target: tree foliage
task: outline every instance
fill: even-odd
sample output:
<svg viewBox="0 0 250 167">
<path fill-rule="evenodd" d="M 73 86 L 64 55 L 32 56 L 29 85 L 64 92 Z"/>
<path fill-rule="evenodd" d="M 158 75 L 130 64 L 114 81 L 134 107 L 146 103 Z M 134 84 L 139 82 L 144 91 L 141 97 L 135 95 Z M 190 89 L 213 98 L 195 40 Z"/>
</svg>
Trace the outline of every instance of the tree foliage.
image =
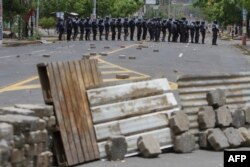
<svg viewBox="0 0 250 167">
<path fill-rule="evenodd" d="M 250 13 L 250 1 L 246 0 L 195 0 L 194 2 L 194 6 L 196 7 L 200 7 L 203 11 L 204 15 L 205 15 L 207 20 L 211 21 L 213 20 L 217 20 L 224 25 L 234 24 L 237 23 L 237 24 L 241 22 L 242 18 L 242 13 L 243 5 Z"/>
</svg>

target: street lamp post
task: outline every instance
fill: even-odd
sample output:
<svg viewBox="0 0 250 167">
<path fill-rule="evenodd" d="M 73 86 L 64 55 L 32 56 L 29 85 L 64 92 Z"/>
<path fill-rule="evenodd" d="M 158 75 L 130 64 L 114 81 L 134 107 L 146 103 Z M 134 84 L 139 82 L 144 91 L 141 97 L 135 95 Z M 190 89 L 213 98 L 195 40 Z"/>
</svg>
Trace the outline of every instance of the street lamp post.
<svg viewBox="0 0 250 167">
<path fill-rule="evenodd" d="M 170 19 L 171 15 L 170 17 L 171 13 L 171 0 L 169 0 L 169 4 L 168 7 L 169 7 L 168 12 L 168 16 Z"/>
<path fill-rule="evenodd" d="M 242 38 L 242 45 L 246 46 L 247 31 L 247 10 L 245 8 L 245 1 L 243 1 L 243 9 L 242 10 L 243 20 L 242 31 L 243 29 Z"/>
<path fill-rule="evenodd" d="M 3 37 L 3 6 L 2 8 L 3 4 L 2 6 L 2 0 L 0 0 L 0 45 L 2 45 Z"/>
<path fill-rule="evenodd" d="M 95 20 L 96 16 L 96 0 L 93 0 L 93 9 L 92 18 L 94 18 Z"/>
</svg>

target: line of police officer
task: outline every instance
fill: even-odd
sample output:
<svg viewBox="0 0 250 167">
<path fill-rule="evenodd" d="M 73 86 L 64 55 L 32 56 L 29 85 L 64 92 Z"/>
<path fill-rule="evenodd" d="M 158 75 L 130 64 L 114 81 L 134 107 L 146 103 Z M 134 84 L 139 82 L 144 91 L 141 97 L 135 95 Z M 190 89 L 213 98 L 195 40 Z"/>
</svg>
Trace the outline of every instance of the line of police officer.
<svg viewBox="0 0 250 167">
<path fill-rule="evenodd" d="M 80 32 L 80 36 L 79 40 L 83 40 L 85 33 L 85 39 L 86 41 L 90 40 L 90 35 L 92 31 L 93 36 L 93 40 L 97 40 L 97 33 L 99 30 L 99 40 L 102 40 L 103 35 L 105 36 L 105 40 L 109 40 L 109 35 L 111 30 L 111 40 L 116 40 L 117 35 L 117 40 L 121 40 L 122 28 L 124 33 L 124 40 L 127 41 L 129 37 L 132 42 L 134 39 L 135 30 L 137 30 L 137 41 L 146 40 L 148 32 L 150 41 L 154 41 L 158 42 L 161 41 L 165 42 L 167 33 L 168 31 L 168 42 L 178 42 L 185 43 L 189 42 L 194 43 L 199 43 L 199 39 L 201 34 L 201 41 L 203 45 L 205 43 L 206 31 L 207 27 L 204 22 L 197 21 L 193 22 L 189 22 L 184 18 L 177 20 L 170 19 L 166 20 L 163 20 L 159 18 L 154 18 L 149 20 L 145 19 L 137 19 L 133 18 L 129 21 L 128 18 L 123 19 L 119 18 L 117 19 L 106 17 L 106 19 L 90 20 L 90 18 L 82 19 L 69 17 L 66 21 L 60 19 L 57 25 L 57 29 L 59 34 L 59 40 L 62 40 L 62 36 L 66 28 L 67 36 L 67 40 L 70 41 L 72 36 L 75 41 Z M 213 37 L 212 44 L 217 46 L 217 37 L 219 30 L 217 22 L 215 20 L 212 26 Z"/>
</svg>

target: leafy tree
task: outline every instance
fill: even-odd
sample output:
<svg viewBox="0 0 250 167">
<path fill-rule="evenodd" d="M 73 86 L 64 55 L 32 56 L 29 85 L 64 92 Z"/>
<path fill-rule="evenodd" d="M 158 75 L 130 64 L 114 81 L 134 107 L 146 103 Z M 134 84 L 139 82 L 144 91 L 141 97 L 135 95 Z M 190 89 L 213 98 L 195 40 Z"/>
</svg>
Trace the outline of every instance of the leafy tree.
<svg viewBox="0 0 250 167">
<path fill-rule="evenodd" d="M 56 23 L 55 19 L 52 17 L 50 17 L 46 18 L 48 17 L 44 17 L 40 19 L 39 24 L 42 28 L 47 30 L 48 36 L 49 34 L 49 29 L 55 27 Z"/>
</svg>

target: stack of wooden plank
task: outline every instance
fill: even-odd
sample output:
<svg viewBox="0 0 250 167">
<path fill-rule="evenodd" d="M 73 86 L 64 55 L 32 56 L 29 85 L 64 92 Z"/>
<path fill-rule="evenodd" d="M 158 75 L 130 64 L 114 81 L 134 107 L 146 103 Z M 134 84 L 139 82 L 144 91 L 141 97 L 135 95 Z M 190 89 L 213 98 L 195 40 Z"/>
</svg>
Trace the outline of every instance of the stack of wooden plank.
<svg viewBox="0 0 250 167">
<path fill-rule="evenodd" d="M 55 150 L 57 153 L 57 159 L 61 165 L 66 165 L 70 166 L 85 162 L 91 161 L 99 158 L 99 153 L 94 129 L 85 88 L 98 85 L 102 82 L 100 74 L 97 68 L 97 60 L 78 60 L 80 61 L 61 62 L 42 64 L 38 64 L 38 71 L 43 92 L 44 99 L 46 104 L 53 104 L 55 109 L 59 131 L 54 134 L 54 138 L 59 138 L 55 142 Z"/>
<path fill-rule="evenodd" d="M 112 136 L 121 135 L 125 136 L 128 144 L 128 152 L 127 156 L 138 154 L 137 141 L 139 137 L 147 134 L 151 134 L 159 141 L 161 148 L 172 147 L 173 144 L 171 131 L 169 127 L 169 115 L 171 112 L 179 110 L 176 100 L 173 94 L 170 90 L 170 87 L 167 79 L 155 79 L 157 80 L 152 80 L 132 83 L 88 90 L 87 92 L 90 104 L 93 121 L 98 143 L 98 146 L 101 158 L 106 158 L 105 145 L 108 137 Z"/>
</svg>

